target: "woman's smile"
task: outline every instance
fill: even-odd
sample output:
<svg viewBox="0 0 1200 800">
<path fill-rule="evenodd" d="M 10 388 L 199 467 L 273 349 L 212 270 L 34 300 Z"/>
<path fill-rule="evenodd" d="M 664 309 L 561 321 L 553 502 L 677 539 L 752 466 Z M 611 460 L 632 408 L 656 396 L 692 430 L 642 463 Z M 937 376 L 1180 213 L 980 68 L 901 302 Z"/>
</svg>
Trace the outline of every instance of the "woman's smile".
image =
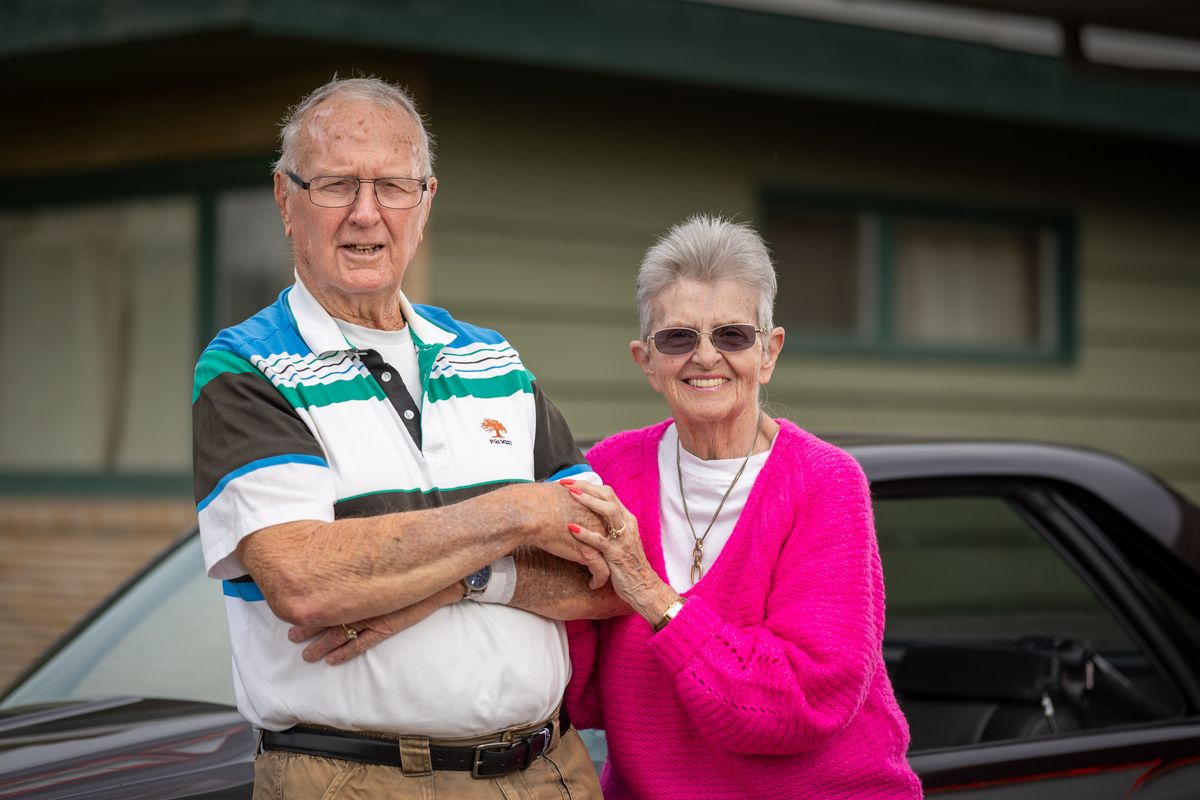
<svg viewBox="0 0 1200 800">
<path fill-rule="evenodd" d="M 695 377 L 682 379 L 686 384 L 697 389 L 710 390 L 722 387 L 730 382 L 730 378 L 720 377 Z"/>
</svg>

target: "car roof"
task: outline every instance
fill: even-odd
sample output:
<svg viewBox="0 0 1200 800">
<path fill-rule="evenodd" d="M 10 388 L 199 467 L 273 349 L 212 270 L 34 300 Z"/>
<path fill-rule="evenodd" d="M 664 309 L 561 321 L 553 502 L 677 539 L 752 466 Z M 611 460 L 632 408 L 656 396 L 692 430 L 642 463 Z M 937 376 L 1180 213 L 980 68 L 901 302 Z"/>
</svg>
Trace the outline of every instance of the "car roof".
<svg viewBox="0 0 1200 800">
<path fill-rule="evenodd" d="M 855 434 L 833 434 L 821 437 L 850 452 L 862 466 L 873 485 L 894 481 L 963 478 L 1026 478 L 1071 484 L 1099 499 L 1194 564 L 1200 561 L 1200 509 L 1148 472 L 1118 456 L 1079 446 L 1028 441 Z"/>
</svg>

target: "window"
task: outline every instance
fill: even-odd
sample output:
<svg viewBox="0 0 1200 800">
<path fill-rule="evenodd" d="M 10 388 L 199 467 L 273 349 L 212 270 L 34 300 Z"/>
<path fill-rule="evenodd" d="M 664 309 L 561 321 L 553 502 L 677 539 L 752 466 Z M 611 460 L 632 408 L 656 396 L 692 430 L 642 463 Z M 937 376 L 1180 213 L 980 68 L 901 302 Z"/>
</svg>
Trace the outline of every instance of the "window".
<svg viewBox="0 0 1200 800">
<path fill-rule="evenodd" d="M 780 199 L 771 195 L 767 203 L 764 233 L 773 250 L 779 275 L 777 322 L 788 329 L 791 342 L 806 348 L 871 354 L 993 356 L 1028 359 L 1062 359 L 1070 356 L 1072 316 L 1070 285 L 1073 237 L 1071 224 L 1051 215 L 980 213 L 844 201 Z"/>
<path fill-rule="evenodd" d="M 234 706 L 233 686 L 230 680 L 229 634 L 220 586 L 205 576 L 199 536 L 194 534 L 117 597 L 6 699 L 3 707 L 76 699 L 95 699 L 117 696 L 187 699 Z"/>
<path fill-rule="evenodd" d="M 216 199 L 216 266 L 217 270 L 215 327 L 219 329 L 237 324 L 274 301 L 282 289 L 292 283 L 292 263 L 280 216 L 269 182 L 264 179 L 263 187 L 222 192 Z"/>
<path fill-rule="evenodd" d="M 190 403 L 193 367 L 200 350 L 219 327 L 233 324 L 273 301 L 291 278 L 291 261 L 272 193 L 266 158 L 134 173 L 79 176 L 35 184 L 22 183 L 17 196 L 24 205 L 0 207 L 0 375 L 0 492 L 135 491 L 187 495 L 190 491 Z M 85 196 L 75 200 L 62 194 L 73 187 Z"/>
<path fill-rule="evenodd" d="M 196 204 L 189 197 L 174 197 L 0 214 L 0 375 L 0 470 L 124 471 L 187 467 L 190 456 L 187 428 L 190 381 L 185 363 L 193 351 L 196 328 Z"/>
<path fill-rule="evenodd" d="M 882 500 L 876 503 L 876 524 L 887 583 L 887 637 L 896 640 L 997 642 L 1031 638 L 1067 637 L 1090 642 L 1104 650 L 1130 650 L 1134 647 L 1118 622 L 1059 554 L 1003 499 L 996 497 L 938 497 Z"/>
<path fill-rule="evenodd" d="M 896 694 L 909 723 L 915 750 L 1066 733 L 1173 717 L 1182 707 L 1178 696 L 1120 619 L 1047 537 L 1033 527 L 1014 501 L 1001 496 L 930 496 L 880 497 L 875 503 L 876 525 L 887 590 L 886 655 Z"/>
</svg>

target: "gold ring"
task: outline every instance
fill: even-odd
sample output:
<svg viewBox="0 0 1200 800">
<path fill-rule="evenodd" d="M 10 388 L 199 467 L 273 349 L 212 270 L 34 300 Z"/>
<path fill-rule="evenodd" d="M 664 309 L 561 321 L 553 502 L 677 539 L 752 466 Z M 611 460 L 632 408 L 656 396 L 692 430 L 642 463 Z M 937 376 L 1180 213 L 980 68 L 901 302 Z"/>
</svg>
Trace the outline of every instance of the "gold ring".
<svg viewBox="0 0 1200 800">
<path fill-rule="evenodd" d="M 614 539 L 619 538 L 625 530 L 627 524 L 623 523 L 619 528 L 609 528 L 608 533 L 608 539 Z"/>
<path fill-rule="evenodd" d="M 356 629 L 343 623 L 342 627 L 348 641 L 356 639 L 359 633 Z"/>
</svg>

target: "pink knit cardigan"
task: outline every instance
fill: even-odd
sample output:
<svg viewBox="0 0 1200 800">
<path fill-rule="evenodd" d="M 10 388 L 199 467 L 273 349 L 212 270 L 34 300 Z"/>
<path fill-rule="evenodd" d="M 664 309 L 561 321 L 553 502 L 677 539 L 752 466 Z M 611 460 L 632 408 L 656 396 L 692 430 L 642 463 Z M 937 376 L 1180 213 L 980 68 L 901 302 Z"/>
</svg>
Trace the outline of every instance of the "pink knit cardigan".
<svg viewBox="0 0 1200 800">
<path fill-rule="evenodd" d="M 636 614 L 599 622 L 569 622 L 573 674 L 566 697 L 573 722 L 580 728 L 604 728 L 610 757 L 602 777 L 605 797 L 653 800 L 719 798 L 920 798 L 921 785 L 904 757 L 910 737 L 883 664 L 884 591 L 867 483 L 859 466 L 848 454 L 781 419 L 781 428 L 727 544 L 698 585 L 684 593 L 684 608 L 660 634 Z M 660 529 L 660 497 L 657 448 L 669 421 L 608 438 L 589 451 L 589 461 L 637 518 L 648 562 L 666 580 Z"/>
</svg>

